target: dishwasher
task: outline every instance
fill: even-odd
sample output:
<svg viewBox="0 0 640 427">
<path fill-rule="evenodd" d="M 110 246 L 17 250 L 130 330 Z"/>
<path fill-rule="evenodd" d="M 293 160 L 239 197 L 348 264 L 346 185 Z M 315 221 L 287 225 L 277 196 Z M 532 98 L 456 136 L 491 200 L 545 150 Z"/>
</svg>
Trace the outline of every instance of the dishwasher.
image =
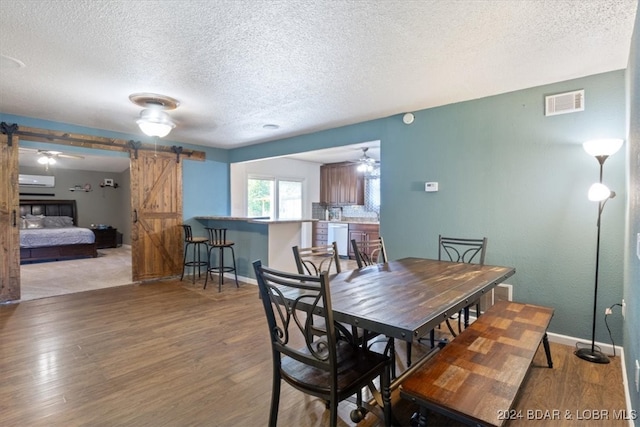
<svg viewBox="0 0 640 427">
<path fill-rule="evenodd" d="M 348 256 L 348 223 L 335 223 L 329 222 L 328 227 L 328 243 L 336 242 L 339 256 Z"/>
</svg>

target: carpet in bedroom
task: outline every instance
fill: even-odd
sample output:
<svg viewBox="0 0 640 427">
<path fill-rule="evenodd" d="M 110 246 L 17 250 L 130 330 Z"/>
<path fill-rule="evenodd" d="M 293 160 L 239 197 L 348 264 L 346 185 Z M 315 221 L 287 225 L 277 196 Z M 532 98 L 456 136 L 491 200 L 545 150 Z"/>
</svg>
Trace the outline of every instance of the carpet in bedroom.
<svg viewBox="0 0 640 427">
<path fill-rule="evenodd" d="M 98 258 L 89 258 L 35 263 L 21 265 L 21 301 L 25 301 L 53 296 L 123 285 L 131 283 L 131 247 L 127 244 L 120 247 L 114 248 L 98 249 Z"/>
</svg>

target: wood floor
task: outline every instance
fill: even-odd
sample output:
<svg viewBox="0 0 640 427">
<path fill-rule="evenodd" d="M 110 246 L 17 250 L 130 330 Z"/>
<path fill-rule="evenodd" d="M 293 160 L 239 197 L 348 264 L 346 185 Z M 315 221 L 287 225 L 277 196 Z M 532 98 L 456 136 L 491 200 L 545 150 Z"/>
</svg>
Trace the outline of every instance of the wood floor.
<svg viewBox="0 0 640 427">
<path fill-rule="evenodd" d="M 271 389 L 271 357 L 263 311 L 254 285 L 226 283 L 219 294 L 216 286 L 202 291 L 202 283 L 173 281 L 102 289 L 0 306 L 0 426 L 263 426 L 267 424 Z M 545 368 L 544 351 L 539 351 L 515 409 L 524 417 L 507 424 L 513 426 L 531 425 L 527 410 L 534 419 L 556 409 L 561 417 L 552 425 L 583 426 L 601 426 L 602 420 L 576 420 L 603 410 L 609 411 L 607 426 L 628 426 L 624 421 L 613 421 L 614 412 L 625 409 L 620 362 L 618 358 L 608 365 L 591 364 L 574 357 L 572 348 L 551 343 L 554 369 Z M 328 415 L 323 402 L 301 393 L 284 384 L 279 415 L 279 426 L 305 426 L 328 425 Z M 409 417 L 416 408 L 394 396 L 394 412 L 402 425 L 409 425 Z M 348 416 L 353 404 L 341 403 L 339 426 L 353 425 Z M 372 413 L 358 426 L 378 426 L 383 425 Z M 433 425 L 456 425 L 438 417 Z M 414 344 L 414 359 L 424 349 Z M 405 354 L 399 354 L 398 363 L 401 369 Z M 400 352 L 405 345 L 396 345 Z"/>
</svg>

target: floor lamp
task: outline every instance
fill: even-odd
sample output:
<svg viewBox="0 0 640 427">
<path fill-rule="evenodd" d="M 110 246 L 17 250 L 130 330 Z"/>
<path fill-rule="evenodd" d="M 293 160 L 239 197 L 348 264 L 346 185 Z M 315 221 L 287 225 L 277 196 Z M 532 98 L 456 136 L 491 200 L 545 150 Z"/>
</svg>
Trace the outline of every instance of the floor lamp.
<svg viewBox="0 0 640 427">
<path fill-rule="evenodd" d="M 601 219 L 602 212 L 605 205 L 608 200 L 615 197 L 615 192 L 612 191 L 602 183 L 603 177 L 603 165 L 606 159 L 620 149 L 623 143 L 622 139 L 601 139 L 588 141 L 583 144 L 583 147 L 587 153 L 595 157 L 599 161 L 600 169 L 599 182 L 592 185 L 588 193 L 589 200 L 598 202 L 597 236 L 596 247 L 595 276 L 594 297 L 591 346 L 577 350 L 575 353 L 578 357 L 589 362 L 605 364 L 610 362 L 609 358 L 604 354 L 595 348 L 595 335 L 597 306 L 599 263 Z"/>
</svg>

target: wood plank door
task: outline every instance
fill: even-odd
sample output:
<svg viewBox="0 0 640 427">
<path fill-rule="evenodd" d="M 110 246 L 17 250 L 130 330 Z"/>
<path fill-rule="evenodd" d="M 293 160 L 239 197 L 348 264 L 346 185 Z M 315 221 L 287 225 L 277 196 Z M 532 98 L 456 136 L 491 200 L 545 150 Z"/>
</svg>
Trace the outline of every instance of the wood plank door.
<svg viewBox="0 0 640 427">
<path fill-rule="evenodd" d="M 19 229 L 18 222 L 20 218 L 18 198 L 18 137 L 13 134 L 11 147 L 9 144 L 9 137 L 5 134 L 0 134 L 0 302 L 20 300 L 20 263 L 19 240 Z"/>
<path fill-rule="evenodd" d="M 132 275 L 134 282 L 175 276 L 181 273 L 183 252 L 182 223 L 182 162 L 178 162 L 175 154 L 139 151 L 137 158 L 131 158 L 132 229 L 131 239 L 132 245 Z"/>
</svg>

